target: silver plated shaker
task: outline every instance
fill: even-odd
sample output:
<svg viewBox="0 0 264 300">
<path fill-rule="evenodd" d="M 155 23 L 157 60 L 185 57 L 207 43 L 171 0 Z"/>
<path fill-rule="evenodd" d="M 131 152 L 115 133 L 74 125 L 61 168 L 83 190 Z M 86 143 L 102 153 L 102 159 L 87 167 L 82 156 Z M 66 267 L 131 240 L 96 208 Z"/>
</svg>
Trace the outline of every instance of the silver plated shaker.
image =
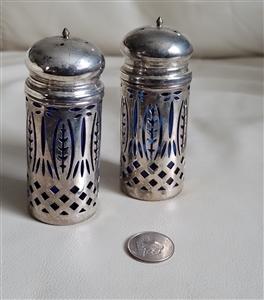
<svg viewBox="0 0 264 300">
<path fill-rule="evenodd" d="M 122 191 L 134 198 L 150 201 L 168 199 L 180 193 L 183 187 L 187 130 L 187 125 L 190 85 L 192 74 L 188 67 L 189 59 L 193 51 L 193 47 L 186 36 L 172 28 L 164 25 L 162 20 L 159 16 L 155 26 L 140 27 L 128 33 L 124 38 L 121 44 L 120 49 L 126 60 L 121 68 L 121 143 L 120 172 L 120 183 Z"/>
<path fill-rule="evenodd" d="M 30 212 L 37 219 L 46 223 L 58 225 L 74 224 L 88 219 L 96 212 L 99 180 L 99 170 L 102 102 L 105 88 L 99 78 L 104 69 L 105 63 L 104 56 L 98 48 L 89 42 L 75 37 L 71 37 L 69 31 L 65 28 L 61 36 L 56 36 L 43 39 L 35 43 L 26 54 L 25 63 L 29 71 L 29 76 L 26 80 L 25 86 L 27 117 L 27 142 L 28 184 L 27 188 Z"/>
</svg>

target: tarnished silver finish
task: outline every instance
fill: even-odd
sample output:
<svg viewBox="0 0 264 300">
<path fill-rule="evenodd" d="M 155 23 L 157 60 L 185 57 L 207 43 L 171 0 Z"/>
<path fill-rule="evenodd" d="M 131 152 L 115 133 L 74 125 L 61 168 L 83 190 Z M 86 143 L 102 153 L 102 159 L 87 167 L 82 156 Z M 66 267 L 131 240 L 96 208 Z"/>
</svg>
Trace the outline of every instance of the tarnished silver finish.
<svg viewBox="0 0 264 300">
<path fill-rule="evenodd" d="M 74 224 L 88 219 L 96 212 L 99 180 L 99 169 L 102 101 L 104 93 L 104 87 L 99 77 L 103 71 L 105 63 L 104 58 L 99 49 L 90 43 L 78 38 L 70 37 L 69 31 L 65 28 L 61 36 L 50 37 L 36 42 L 27 52 L 25 62 L 30 74 L 25 83 L 27 118 L 28 199 L 30 212 L 35 218 L 46 223 L 61 225 Z"/>
<path fill-rule="evenodd" d="M 157 232 L 147 231 L 136 234 L 129 239 L 127 247 L 131 255 L 135 258 L 142 261 L 152 263 L 161 262 L 168 259 L 173 255 L 174 251 L 174 245 L 170 238 L 169 238 L 163 234 Z"/>
<path fill-rule="evenodd" d="M 124 38 L 121 44 L 121 51 L 125 58 L 125 62 L 121 69 L 121 142 L 120 175 L 121 189 L 127 194 L 135 198 L 146 200 L 161 200 L 170 198 L 178 194 L 183 189 L 187 127 L 189 92 L 192 74 L 188 67 L 188 62 L 193 50 L 192 46 L 187 37 L 170 27 L 162 25 L 162 19 L 158 18 L 156 26 L 150 26 L 138 28 L 128 33 Z"/>
</svg>

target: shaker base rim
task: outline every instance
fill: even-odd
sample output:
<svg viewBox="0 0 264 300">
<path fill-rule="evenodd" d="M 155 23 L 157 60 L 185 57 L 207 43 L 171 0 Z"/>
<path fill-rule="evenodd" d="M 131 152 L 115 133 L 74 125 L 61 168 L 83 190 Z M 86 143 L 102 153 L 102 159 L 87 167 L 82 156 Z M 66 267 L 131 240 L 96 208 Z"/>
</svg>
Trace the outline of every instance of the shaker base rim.
<svg viewBox="0 0 264 300">
<path fill-rule="evenodd" d="M 159 197 L 155 197 L 155 199 L 153 194 L 145 196 L 140 195 L 133 193 L 129 193 L 131 192 L 127 189 L 122 180 L 121 181 L 120 188 L 123 193 L 130 197 L 141 201 L 152 202 L 163 201 L 171 199 L 180 194 L 183 189 L 183 185 L 180 187 L 179 185 L 177 192 L 176 192 L 172 194 L 167 193 L 166 195 L 159 195 Z"/>
<path fill-rule="evenodd" d="M 58 220 L 57 222 L 53 219 L 46 218 L 40 217 L 36 214 L 34 212 L 30 205 L 28 208 L 28 210 L 30 215 L 36 220 L 48 225 L 62 226 L 69 225 L 73 225 L 81 223 L 86 221 L 91 218 L 95 215 L 97 211 L 95 211 L 87 215 L 82 218 L 77 218 L 75 219 L 69 218 L 69 220 L 63 219 L 65 220 Z"/>
</svg>

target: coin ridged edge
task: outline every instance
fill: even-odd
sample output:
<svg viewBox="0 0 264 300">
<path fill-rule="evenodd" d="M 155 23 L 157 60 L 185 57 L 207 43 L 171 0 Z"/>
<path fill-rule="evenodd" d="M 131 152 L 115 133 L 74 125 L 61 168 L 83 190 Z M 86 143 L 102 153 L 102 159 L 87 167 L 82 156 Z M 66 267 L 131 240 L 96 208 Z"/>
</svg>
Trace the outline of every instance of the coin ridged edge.
<svg viewBox="0 0 264 300">
<path fill-rule="evenodd" d="M 172 240 L 166 235 L 165 234 L 154 231 L 143 231 L 133 235 L 128 239 L 127 246 L 128 251 L 132 258 L 133 258 L 141 262 L 150 263 L 156 263 L 163 262 L 171 258 L 175 251 L 175 246 Z M 158 259 L 159 260 L 153 260 L 145 258 L 140 257 L 140 255 L 136 255 L 131 247 L 131 242 L 137 237 L 144 234 L 156 234 L 168 240 L 171 244 L 172 248 L 170 252 L 166 257 Z"/>
</svg>

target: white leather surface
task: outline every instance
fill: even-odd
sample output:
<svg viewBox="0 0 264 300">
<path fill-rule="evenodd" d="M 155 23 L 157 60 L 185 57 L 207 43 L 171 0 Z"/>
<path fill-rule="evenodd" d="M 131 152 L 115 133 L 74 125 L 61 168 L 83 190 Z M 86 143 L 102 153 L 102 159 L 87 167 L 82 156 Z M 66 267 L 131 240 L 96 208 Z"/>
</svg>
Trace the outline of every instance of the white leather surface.
<svg viewBox="0 0 264 300">
<path fill-rule="evenodd" d="M 142 1 L 39 1 L 8 1 L 2 1 L 2 23 L 2 50 L 25 50 L 38 40 L 49 36 L 60 35 L 64 27 L 68 28 L 72 35 L 88 40 L 98 46 L 105 55 L 120 55 L 119 46 L 123 38 L 127 33 L 135 28 L 147 25 L 154 24 L 158 16 L 162 17 L 165 25 L 172 26 L 189 37 L 194 47 L 194 57 L 222 57 L 256 55 L 263 55 L 263 1 Z"/>
<path fill-rule="evenodd" d="M 2 206 L 2 258 L 2 299 L 232 299 L 262 299 L 262 261 L 263 139 L 263 58 L 212 60 L 191 60 L 190 66 L 193 71 L 193 80 L 191 87 L 185 184 L 183 192 L 173 199 L 150 203 L 130 198 L 119 191 L 119 84 L 119 68 L 123 62 L 123 57 L 106 57 L 106 68 L 102 78 L 106 86 L 103 110 L 100 198 L 98 212 L 92 219 L 77 225 L 59 227 L 43 224 L 30 217 L 27 211 L 26 182 L 25 112 L 23 84 L 28 74 L 23 61 L 25 52 L 2 52 L 2 114 L 1 118 L 2 132 L 2 172 L 1 176 L 2 186 L 1 202 Z M 131 258 L 126 251 L 126 241 L 132 234 L 146 230 L 158 231 L 167 235 L 175 242 L 176 250 L 170 260 L 157 264 L 141 263 Z"/>
</svg>

